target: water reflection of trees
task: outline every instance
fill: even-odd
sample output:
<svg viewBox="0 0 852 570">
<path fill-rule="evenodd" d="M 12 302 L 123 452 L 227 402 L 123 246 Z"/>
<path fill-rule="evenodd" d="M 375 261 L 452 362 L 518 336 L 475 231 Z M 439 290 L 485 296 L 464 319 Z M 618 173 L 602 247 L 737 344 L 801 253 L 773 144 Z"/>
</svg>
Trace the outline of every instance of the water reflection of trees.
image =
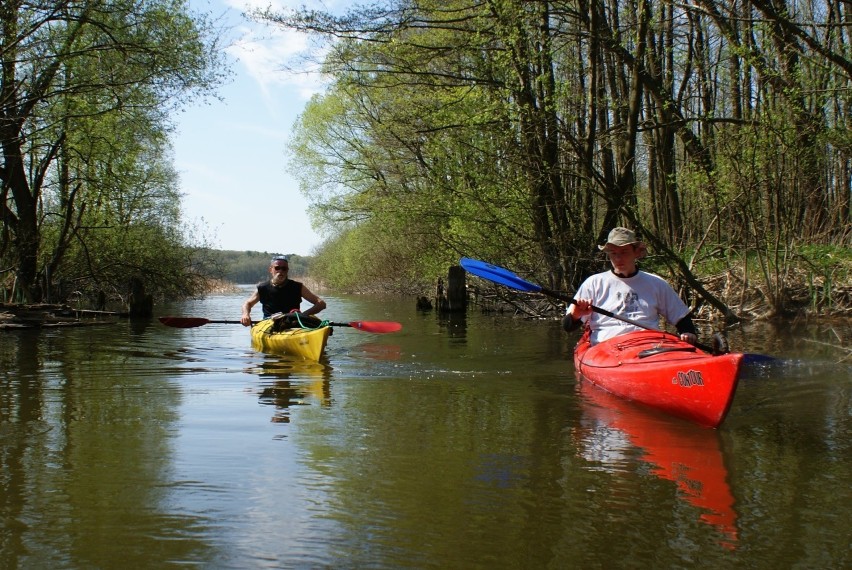
<svg viewBox="0 0 852 570">
<path fill-rule="evenodd" d="M 204 533 L 202 521 L 190 515 L 176 516 L 170 507 L 172 438 L 181 396 L 158 366 L 126 367 L 127 354 L 115 350 L 116 328 L 97 329 L 33 330 L 4 334 L 0 340 L 0 467 L 0 524 L 5 530 L 0 556 L 0 567 L 56 567 L 59 560 L 73 560 L 76 553 L 85 552 L 87 567 L 114 567 L 120 561 L 130 567 L 162 566 L 167 560 L 188 559 L 203 561 L 213 556 L 203 541 L 195 538 Z"/>
</svg>

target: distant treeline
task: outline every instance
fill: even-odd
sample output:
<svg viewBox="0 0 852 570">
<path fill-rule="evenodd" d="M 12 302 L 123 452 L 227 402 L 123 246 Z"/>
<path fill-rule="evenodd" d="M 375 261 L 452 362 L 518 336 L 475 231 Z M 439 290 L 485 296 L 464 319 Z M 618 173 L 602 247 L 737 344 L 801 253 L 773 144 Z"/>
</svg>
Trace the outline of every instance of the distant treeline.
<svg viewBox="0 0 852 570">
<path fill-rule="evenodd" d="M 219 277 L 237 284 L 247 284 L 256 283 L 268 278 L 268 269 L 272 258 L 277 255 L 285 255 L 289 258 L 290 272 L 290 277 L 302 277 L 308 274 L 311 258 L 294 254 L 284 254 L 275 252 L 242 251 L 222 250 L 211 250 L 211 255 L 217 268 Z"/>
</svg>

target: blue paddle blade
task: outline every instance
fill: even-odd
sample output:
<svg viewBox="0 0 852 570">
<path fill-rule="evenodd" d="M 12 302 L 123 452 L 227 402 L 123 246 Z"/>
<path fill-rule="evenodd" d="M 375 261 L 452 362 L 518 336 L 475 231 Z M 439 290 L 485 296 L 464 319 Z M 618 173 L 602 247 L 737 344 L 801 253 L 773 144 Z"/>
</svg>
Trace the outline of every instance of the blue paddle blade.
<svg viewBox="0 0 852 570">
<path fill-rule="evenodd" d="M 743 364 L 748 365 L 775 365 L 782 362 L 780 359 L 767 355 L 752 353 L 745 353 L 744 355 Z"/>
<path fill-rule="evenodd" d="M 522 291 L 531 292 L 541 292 L 542 288 L 541 286 L 526 281 L 507 269 L 481 261 L 465 257 L 460 259 L 460 264 L 467 272 L 496 283 Z"/>
</svg>

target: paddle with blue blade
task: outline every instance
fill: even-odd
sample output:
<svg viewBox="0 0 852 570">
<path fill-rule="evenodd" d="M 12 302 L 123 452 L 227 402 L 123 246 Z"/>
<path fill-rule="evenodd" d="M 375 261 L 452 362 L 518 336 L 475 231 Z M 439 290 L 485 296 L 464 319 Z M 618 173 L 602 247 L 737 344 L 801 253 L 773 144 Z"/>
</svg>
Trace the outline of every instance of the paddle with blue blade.
<svg viewBox="0 0 852 570">
<path fill-rule="evenodd" d="M 507 269 L 481 261 L 465 257 L 460 260 L 460 264 L 467 272 L 490 281 L 521 291 L 533 293 L 539 293 L 571 304 L 577 302 L 572 297 L 566 294 L 549 289 L 537 284 L 529 282 Z M 646 330 L 656 330 L 641 323 L 592 305 L 590 310 Z M 773 357 L 757 354 L 745 354 L 747 360 L 754 363 L 760 363 L 774 361 Z M 696 343 L 695 346 L 709 353 L 716 354 L 720 352 L 718 348 Z"/>
<path fill-rule="evenodd" d="M 460 265 L 468 272 L 488 280 L 522 291 L 541 294 L 564 301 L 570 304 L 577 302 L 571 296 L 545 288 L 539 285 L 526 281 L 507 269 L 481 261 L 468 258 L 461 258 Z M 592 311 L 647 330 L 654 330 L 639 322 L 618 315 L 596 306 L 591 306 Z"/>
</svg>

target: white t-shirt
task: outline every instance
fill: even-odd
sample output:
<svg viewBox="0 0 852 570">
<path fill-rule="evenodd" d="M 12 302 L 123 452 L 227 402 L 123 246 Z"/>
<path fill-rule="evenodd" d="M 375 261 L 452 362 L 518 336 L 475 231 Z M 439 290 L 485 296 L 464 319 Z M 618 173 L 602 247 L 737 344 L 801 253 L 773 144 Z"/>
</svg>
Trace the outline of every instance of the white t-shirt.
<svg viewBox="0 0 852 570">
<path fill-rule="evenodd" d="M 617 276 L 612 270 L 590 276 L 579 288 L 575 294 L 576 299 L 584 298 L 592 300 L 592 304 L 615 314 L 638 322 L 652 329 L 659 329 L 659 315 L 664 316 L 669 323 L 675 324 L 689 313 L 689 309 L 667 282 L 657 275 L 641 271 L 632 277 L 624 278 Z M 590 316 L 583 319 L 590 324 L 592 344 L 626 333 L 643 329 L 593 311 Z"/>
</svg>

